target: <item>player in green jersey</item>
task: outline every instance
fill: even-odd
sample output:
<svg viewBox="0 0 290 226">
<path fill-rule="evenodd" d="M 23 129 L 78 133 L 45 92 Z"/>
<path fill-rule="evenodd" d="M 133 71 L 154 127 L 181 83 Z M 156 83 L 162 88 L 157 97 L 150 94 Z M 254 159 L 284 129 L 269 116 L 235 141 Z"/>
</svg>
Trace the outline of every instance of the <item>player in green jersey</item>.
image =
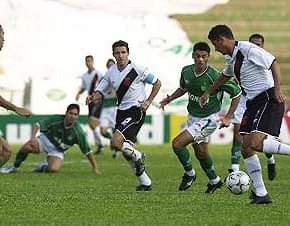
<svg viewBox="0 0 290 226">
<path fill-rule="evenodd" d="M 190 187 L 196 179 L 195 171 L 193 168 L 189 152 L 186 146 L 191 143 L 192 145 L 196 156 L 203 170 L 209 179 L 209 183 L 207 185 L 206 193 L 213 193 L 217 188 L 221 188 L 223 184 L 221 178 L 216 175 L 213 159 L 211 157 L 208 152 L 208 146 L 209 136 L 214 132 L 218 125 L 218 117 L 217 113 L 220 111 L 223 98 L 224 91 L 228 93 L 232 99 L 230 108 L 227 113 L 223 118 L 219 119 L 220 123 L 220 128 L 229 126 L 234 111 L 239 102 L 239 97 L 241 93 L 240 87 L 233 81 L 229 81 L 216 92 L 210 96 L 209 100 L 205 106 L 202 109 L 199 104 L 199 98 L 208 87 L 220 76 L 220 72 L 208 65 L 208 62 L 210 54 L 210 48 L 206 42 L 199 42 L 194 45 L 192 56 L 195 64 L 188 65 L 182 68 L 180 83 L 180 87 L 175 90 L 171 95 L 169 95 L 160 102 L 160 106 L 163 110 L 165 105 L 187 93 L 189 97 L 187 109 L 189 114 L 186 128 L 175 137 L 172 142 L 172 146 L 174 151 L 182 165 L 185 171 L 179 188 L 180 191 L 184 191 Z"/>
<path fill-rule="evenodd" d="M 65 115 L 54 115 L 44 120 L 33 126 L 31 139 L 21 147 L 16 156 L 13 166 L 5 167 L 1 169 L 1 173 L 9 173 L 16 172 L 22 163 L 27 157 L 29 153 L 39 154 L 40 152 L 44 152 L 47 156 L 47 164 L 44 164 L 39 172 L 49 172 L 54 173 L 59 172 L 64 160 L 64 152 L 77 143 L 82 153 L 86 155 L 92 167 L 93 172 L 97 174 L 99 173 L 94 155 L 89 146 L 85 133 L 78 122 L 80 107 L 76 104 L 70 104 L 67 108 Z M 40 131 L 40 135 L 36 137 L 37 131 Z"/>
</svg>

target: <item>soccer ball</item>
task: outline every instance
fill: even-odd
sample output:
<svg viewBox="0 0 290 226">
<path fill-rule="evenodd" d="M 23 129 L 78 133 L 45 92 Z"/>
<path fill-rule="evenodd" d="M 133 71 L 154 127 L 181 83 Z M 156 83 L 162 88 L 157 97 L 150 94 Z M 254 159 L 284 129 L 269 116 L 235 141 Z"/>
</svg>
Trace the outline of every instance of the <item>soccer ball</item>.
<svg viewBox="0 0 290 226">
<path fill-rule="evenodd" d="M 251 183 L 250 177 L 244 172 L 242 171 L 233 171 L 235 172 L 231 172 L 226 178 L 226 182 L 225 180 L 226 186 L 233 194 L 239 195 L 248 191 Z"/>
</svg>

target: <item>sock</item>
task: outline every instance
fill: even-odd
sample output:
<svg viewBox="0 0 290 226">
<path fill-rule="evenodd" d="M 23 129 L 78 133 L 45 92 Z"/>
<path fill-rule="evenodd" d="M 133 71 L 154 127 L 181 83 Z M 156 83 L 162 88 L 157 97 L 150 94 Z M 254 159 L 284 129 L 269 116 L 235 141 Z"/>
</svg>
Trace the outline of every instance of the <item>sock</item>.
<svg viewBox="0 0 290 226">
<path fill-rule="evenodd" d="M 272 154 L 279 154 L 290 155 L 290 145 L 285 144 L 280 142 L 280 141 L 267 137 L 263 142 L 263 152 Z"/>
<path fill-rule="evenodd" d="M 218 175 L 216 178 L 210 180 L 209 183 L 213 185 L 217 184 L 221 179 Z"/>
<path fill-rule="evenodd" d="M 232 170 L 235 171 L 239 171 L 239 164 L 232 164 L 231 167 Z"/>
<path fill-rule="evenodd" d="M 97 129 L 93 130 L 93 132 L 95 143 L 97 147 L 99 146 L 103 146 L 100 135 L 99 134 L 96 130 Z"/>
<path fill-rule="evenodd" d="M 176 149 L 174 147 L 174 152 L 177 156 L 185 171 L 188 172 L 186 171 L 191 171 L 192 169 L 192 165 L 190 156 L 189 152 L 186 148 Z"/>
<path fill-rule="evenodd" d="M 267 164 L 275 164 L 275 159 L 273 155 L 268 153 L 265 153 L 265 154 L 267 158 Z"/>
<path fill-rule="evenodd" d="M 141 158 L 141 152 L 140 152 L 133 147 L 132 145 L 127 142 L 124 142 L 121 150 L 125 155 L 132 158 L 134 162 L 135 161 L 136 161 Z"/>
<path fill-rule="evenodd" d="M 248 158 L 244 159 L 246 169 L 253 182 L 253 186 L 256 194 L 258 196 L 265 196 L 267 193 L 267 191 L 264 184 L 262 176 L 262 172 L 260 162 L 258 157 L 255 153 L 254 155 Z"/>
<path fill-rule="evenodd" d="M 138 177 L 138 179 L 140 184 L 148 186 L 151 185 L 151 179 L 150 178 L 145 171 L 144 171 L 141 176 Z"/>
<path fill-rule="evenodd" d="M 5 161 L 1 159 L 0 160 L 0 168 L 4 165 Z"/>
<path fill-rule="evenodd" d="M 102 135 L 106 138 L 109 139 L 113 138 L 112 137 L 112 134 L 108 131 L 107 130 L 105 134 Z"/>
<path fill-rule="evenodd" d="M 232 166 L 234 164 L 239 164 L 241 156 L 241 143 L 234 140 L 232 145 L 231 152 L 231 162 Z"/>
<path fill-rule="evenodd" d="M 218 175 L 216 175 L 214 166 L 213 161 L 210 155 L 209 155 L 204 159 L 198 159 L 203 170 L 206 174 L 209 179 L 212 180 L 218 177 L 216 176 Z"/>
<path fill-rule="evenodd" d="M 25 161 L 26 157 L 27 159 L 28 153 L 21 152 L 21 149 L 16 155 L 16 160 L 15 158 L 14 166 L 15 168 L 19 168 L 22 162 Z"/>
</svg>

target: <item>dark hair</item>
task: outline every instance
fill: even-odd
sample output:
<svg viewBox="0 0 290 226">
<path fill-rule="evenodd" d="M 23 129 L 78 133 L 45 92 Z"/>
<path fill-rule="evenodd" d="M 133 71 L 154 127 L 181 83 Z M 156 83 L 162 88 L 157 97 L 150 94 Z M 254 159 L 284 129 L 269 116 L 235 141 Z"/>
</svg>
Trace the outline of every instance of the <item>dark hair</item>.
<svg viewBox="0 0 290 226">
<path fill-rule="evenodd" d="M 69 105 L 68 106 L 66 110 L 66 113 L 71 110 L 73 109 L 77 109 L 79 115 L 80 111 L 80 108 L 78 104 L 71 104 Z"/>
<path fill-rule="evenodd" d="M 254 38 L 257 39 L 261 39 L 263 44 L 264 44 L 264 36 L 260 34 L 256 33 L 253 34 L 249 37 L 249 41 L 252 41 L 250 40 Z"/>
<path fill-rule="evenodd" d="M 193 48 L 193 52 L 194 52 L 199 50 L 200 51 L 206 51 L 209 55 L 210 53 L 210 49 L 209 45 L 205 42 L 198 42 L 194 44 Z"/>
<path fill-rule="evenodd" d="M 212 27 L 210 31 L 209 30 L 208 39 L 211 40 L 211 41 L 221 39 L 219 38 L 223 37 L 234 40 L 234 36 L 232 31 L 231 28 L 226 25 L 217 25 L 213 27 Z"/>
<path fill-rule="evenodd" d="M 120 40 L 115 42 L 114 42 L 112 46 L 112 50 L 114 54 L 114 49 L 117 47 L 126 47 L 126 48 L 129 54 L 129 47 L 127 42 Z"/>
<path fill-rule="evenodd" d="M 1 24 L 0 25 L 0 31 L 3 31 L 3 28 Z"/>
<path fill-rule="evenodd" d="M 115 61 L 111 58 L 109 58 L 106 63 L 106 67 L 108 68 L 108 65 L 111 63 L 115 64 Z"/>
<path fill-rule="evenodd" d="M 90 57 L 93 61 L 94 59 L 95 58 L 91 55 L 87 55 L 85 58 L 85 60 L 88 60 Z"/>
</svg>

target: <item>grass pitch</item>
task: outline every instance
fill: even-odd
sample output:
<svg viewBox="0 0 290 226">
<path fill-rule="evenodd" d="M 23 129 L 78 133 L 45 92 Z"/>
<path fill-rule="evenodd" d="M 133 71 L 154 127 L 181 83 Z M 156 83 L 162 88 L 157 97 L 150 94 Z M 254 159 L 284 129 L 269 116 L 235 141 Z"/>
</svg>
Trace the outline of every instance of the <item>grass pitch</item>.
<svg viewBox="0 0 290 226">
<path fill-rule="evenodd" d="M 97 157 L 102 175 L 96 176 L 91 173 L 89 164 L 78 150 L 72 150 L 67 153 L 64 166 L 59 174 L 40 174 L 31 172 L 33 165 L 43 158 L 39 155 L 30 155 L 18 173 L 7 175 L 0 175 L 1 179 L 0 188 L 0 225 L 25 225 L 29 226 L 38 225 L 50 226 L 55 225 L 148 225 L 211 225 L 215 226 L 238 225 L 289 225 L 290 219 L 290 190 L 290 170 L 289 157 L 283 156 L 276 156 L 278 177 L 271 183 L 266 176 L 266 158 L 260 153 L 260 158 L 262 163 L 265 183 L 275 203 L 268 205 L 249 205 L 248 193 L 238 196 L 231 194 L 226 188 L 218 189 L 214 195 L 205 194 L 207 180 L 194 156 L 193 163 L 197 173 L 197 181 L 187 192 L 178 192 L 177 188 L 183 172 L 169 145 L 160 145 L 156 146 L 138 146 L 147 154 L 147 168 L 153 180 L 153 191 L 146 193 L 138 193 L 134 191 L 136 181 L 127 164 L 119 155 L 116 160 L 111 158 L 111 154 L 107 148 L 105 154 Z M 218 174 L 225 178 L 229 164 L 229 146 L 211 146 L 210 150 L 215 161 Z"/>
</svg>

